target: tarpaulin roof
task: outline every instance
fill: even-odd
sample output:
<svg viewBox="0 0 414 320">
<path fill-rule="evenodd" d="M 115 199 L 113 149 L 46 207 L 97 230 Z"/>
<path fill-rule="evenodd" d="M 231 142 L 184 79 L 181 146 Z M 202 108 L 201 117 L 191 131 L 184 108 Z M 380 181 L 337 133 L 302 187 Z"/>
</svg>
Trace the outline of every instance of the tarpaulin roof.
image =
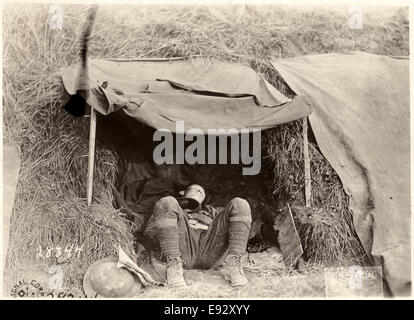
<svg viewBox="0 0 414 320">
<path fill-rule="evenodd" d="M 90 90 L 86 102 L 100 113 L 107 115 L 122 108 L 126 114 L 148 125 L 158 129 L 167 129 L 175 132 L 176 121 L 184 120 L 185 129 L 198 128 L 205 132 L 209 129 L 221 129 L 266 128 L 305 117 L 312 112 L 307 100 L 298 96 L 291 101 L 278 91 L 251 68 L 238 64 L 215 61 L 207 59 L 196 58 L 191 60 L 157 61 L 147 61 L 91 60 L 88 67 L 89 81 L 83 79 L 79 80 L 79 65 L 70 66 L 62 71 L 61 77 L 66 90 L 72 96 L 79 90 L 83 91 L 89 86 Z"/>
<path fill-rule="evenodd" d="M 382 265 L 384 274 L 390 289 L 394 295 L 410 294 L 411 289 L 410 220 L 410 119 L 409 60 L 361 53 L 327 54 L 272 61 L 274 66 L 292 89 L 298 94 L 306 95 L 312 102 L 315 111 L 308 117 L 318 144 L 322 152 L 338 174 L 350 199 L 350 207 L 352 211 L 356 230 L 367 252 L 372 254 L 377 264 Z"/>
</svg>

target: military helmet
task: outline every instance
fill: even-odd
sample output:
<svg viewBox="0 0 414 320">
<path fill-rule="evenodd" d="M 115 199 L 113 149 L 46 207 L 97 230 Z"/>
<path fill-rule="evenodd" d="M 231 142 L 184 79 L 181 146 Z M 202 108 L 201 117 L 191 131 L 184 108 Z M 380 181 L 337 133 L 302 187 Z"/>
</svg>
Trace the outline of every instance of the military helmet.
<svg viewBox="0 0 414 320">
<path fill-rule="evenodd" d="M 85 274 L 83 282 L 83 286 L 86 296 L 92 298 L 96 297 L 105 298 L 125 298 L 137 296 L 141 287 L 141 282 L 130 272 L 126 269 L 117 267 L 118 258 L 114 257 L 109 257 L 96 261 L 89 266 Z"/>
</svg>

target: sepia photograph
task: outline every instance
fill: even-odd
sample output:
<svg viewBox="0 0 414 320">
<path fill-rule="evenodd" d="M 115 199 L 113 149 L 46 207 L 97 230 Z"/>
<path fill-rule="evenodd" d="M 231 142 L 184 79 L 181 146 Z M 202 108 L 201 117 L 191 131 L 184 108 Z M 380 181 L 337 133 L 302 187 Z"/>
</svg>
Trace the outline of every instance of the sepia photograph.
<svg viewBox="0 0 414 320">
<path fill-rule="evenodd" d="M 410 77 L 409 2 L 382 4 L 367 1 L 314 3 L 239 0 L 215 1 L 44 2 L 2 1 L 2 241 L 2 294 L 4 299 L 183 299 L 180 305 L 165 302 L 160 314 L 199 317 L 203 314 L 249 315 L 253 307 L 247 299 L 406 299 L 411 297 L 411 202 Z M 207 308 L 185 306 L 185 299 L 218 299 Z M 230 299 L 243 299 L 234 304 L 224 303 Z"/>
</svg>

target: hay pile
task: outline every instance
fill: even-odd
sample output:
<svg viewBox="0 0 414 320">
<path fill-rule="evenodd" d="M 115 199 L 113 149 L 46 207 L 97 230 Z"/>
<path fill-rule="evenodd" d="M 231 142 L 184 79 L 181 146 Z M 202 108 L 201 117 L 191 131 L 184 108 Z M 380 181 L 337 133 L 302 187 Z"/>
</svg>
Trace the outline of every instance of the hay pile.
<svg viewBox="0 0 414 320">
<path fill-rule="evenodd" d="M 330 211 L 323 208 L 310 208 L 293 206 L 292 209 L 298 229 L 304 251 L 304 259 L 312 263 L 324 266 L 335 266 L 366 265 L 370 263 L 350 223 L 343 220 L 341 214 L 347 214 L 350 218 L 350 214 L 346 209 L 342 212 Z"/>
<path fill-rule="evenodd" d="M 266 167 L 273 171 L 272 192 L 276 198 L 290 196 L 290 203 L 294 205 L 293 214 L 297 223 L 306 259 L 312 262 L 325 265 L 362 264 L 367 264 L 368 260 L 355 231 L 352 220 L 352 214 L 348 208 L 349 199 L 344 190 L 340 179 L 327 160 L 323 157 L 315 143 L 309 142 L 312 185 L 312 208 L 305 208 L 304 189 L 304 166 L 302 124 L 300 120 L 266 131 L 264 145 L 268 154 Z"/>
<path fill-rule="evenodd" d="M 30 112 L 30 124 L 26 129 L 22 145 L 23 161 L 16 196 L 7 264 L 10 269 L 18 268 L 22 263 L 41 264 L 44 260 L 36 258 L 35 254 L 40 246 L 44 250 L 48 247 L 60 246 L 64 248 L 68 245 L 83 246 L 83 252 L 79 259 L 72 256 L 71 260 L 62 265 L 67 274 L 65 286 L 70 288 L 79 283 L 87 266 L 99 258 L 116 253 L 118 243 L 122 244 L 128 252 L 132 252 L 132 237 L 130 233 L 130 223 L 117 212 L 112 206 L 113 199 L 111 186 L 115 183 L 119 159 L 115 153 L 101 145 L 97 148 L 96 159 L 94 196 L 97 204 L 89 209 L 86 204 L 86 180 L 88 164 L 88 119 L 76 119 L 67 114 L 59 105 L 63 93 L 60 87 L 47 87 L 46 95 L 39 94 L 39 105 Z M 46 263 L 57 264 L 57 259 L 49 258 Z M 45 82 L 45 86 L 53 84 Z"/>
<path fill-rule="evenodd" d="M 113 208 L 111 186 L 115 184 L 120 158 L 97 137 L 95 188 L 94 195 L 99 208 L 87 209 L 85 199 L 87 169 L 88 119 L 71 117 L 61 109 L 61 85 L 51 75 L 63 67 L 79 61 L 79 41 L 86 13 L 86 7 L 77 5 L 61 5 L 64 14 L 62 30 L 52 30 L 47 26 L 49 6 L 36 4 L 5 4 L 3 8 L 4 55 L 4 140 L 21 145 L 23 159 L 13 216 L 8 264 L 11 269 L 26 263 L 35 263 L 35 248 L 74 243 L 84 244 L 84 255 L 65 264 L 68 286 L 79 286 L 82 273 L 92 261 L 115 253 L 115 244 L 122 243 L 127 253 L 133 249 L 129 221 Z M 266 62 L 274 51 L 285 57 L 314 53 L 360 51 L 401 55 L 408 53 L 408 23 L 405 10 L 389 9 L 378 16 L 366 16 L 363 30 L 349 30 L 347 23 L 347 8 L 313 10 L 284 7 L 226 6 L 205 8 L 200 6 L 143 7 L 125 6 L 101 6 L 96 19 L 89 50 L 92 57 L 104 58 L 202 56 L 243 62 L 250 65 L 283 92 L 289 91 Z M 298 121 L 272 130 L 266 136 L 269 164 L 273 164 L 275 181 L 270 192 L 276 195 L 283 189 L 295 194 L 298 204 L 302 203 L 303 174 L 301 155 L 301 126 Z M 346 198 L 338 178 L 315 147 L 311 147 L 314 205 L 332 210 L 352 231 Z M 96 211 L 101 213 L 97 222 Z"/>
<path fill-rule="evenodd" d="M 4 85 L 5 125 L 4 136 L 6 141 L 13 141 L 21 146 L 22 156 L 22 165 L 17 188 L 12 221 L 7 266 L 7 270 L 17 270 L 26 265 L 40 266 L 58 264 L 58 259 L 52 257 L 44 259 L 35 257 L 40 247 L 44 251 L 49 247 L 83 246 L 79 259 L 72 253 L 72 257 L 61 264 L 65 274 L 64 283 L 65 288 L 80 287 L 85 269 L 93 262 L 102 257 L 116 254 L 118 244 L 122 244 L 127 252 L 132 252 L 132 236 L 130 232 L 130 222 L 117 212 L 112 205 L 113 196 L 110 190 L 116 179 L 119 161 L 117 154 L 107 148 L 98 140 L 94 181 L 94 196 L 97 204 L 89 209 L 86 204 L 86 182 L 88 163 L 89 118 L 74 118 L 65 112 L 62 106 L 65 96 L 59 78 L 50 75 L 61 66 L 67 64 L 61 59 L 66 59 L 65 54 L 55 55 L 49 49 L 55 39 L 51 31 L 44 29 L 45 33 L 39 32 L 39 25 L 44 28 L 45 14 L 31 13 L 25 9 L 13 7 L 6 11 L 16 21 L 5 24 L 5 42 Z M 76 42 L 73 38 L 71 43 L 74 47 L 73 56 L 76 60 Z"/>
</svg>

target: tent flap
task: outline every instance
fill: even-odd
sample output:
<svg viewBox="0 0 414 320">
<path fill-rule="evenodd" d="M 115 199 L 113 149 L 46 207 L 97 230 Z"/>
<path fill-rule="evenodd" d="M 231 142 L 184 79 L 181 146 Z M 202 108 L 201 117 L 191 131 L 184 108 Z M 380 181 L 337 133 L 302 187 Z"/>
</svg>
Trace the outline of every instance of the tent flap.
<svg viewBox="0 0 414 320">
<path fill-rule="evenodd" d="M 355 227 L 365 249 L 383 269 L 386 280 L 392 293 L 396 295 L 407 295 L 411 293 L 410 210 L 410 124 L 409 60 L 356 52 L 349 54 L 327 54 L 272 61 L 273 65 L 278 71 L 295 93 L 307 96 L 312 102 L 314 112 L 308 116 L 320 149 L 338 174 L 350 199 L 350 208 L 353 213 Z"/>
<path fill-rule="evenodd" d="M 79 93 L 84 97 L 88 87 L 87 103 L 103 115 L 107 115 L 118 110 L 122 109 L 130 116 L 155 128 L 175 131 L 175 125 L 178 120 L 184 121 L 185 129 L 198 128 L 205 132 L 209 129 L 254 128 L 263 129 L 308 116 L 311 112 L 310 103 L 303 97 L 298 96 L 291 100 L 283 95 L 252 69 L 246 66 L 203 59 L 149 62 L 145 61 L 114 61 L 97 59 L 88 61 L 88 79 L 79 79 L 79 64 L 62 69 L 61 76 L 66 91 L 72 95 Z"/>
</svg>

